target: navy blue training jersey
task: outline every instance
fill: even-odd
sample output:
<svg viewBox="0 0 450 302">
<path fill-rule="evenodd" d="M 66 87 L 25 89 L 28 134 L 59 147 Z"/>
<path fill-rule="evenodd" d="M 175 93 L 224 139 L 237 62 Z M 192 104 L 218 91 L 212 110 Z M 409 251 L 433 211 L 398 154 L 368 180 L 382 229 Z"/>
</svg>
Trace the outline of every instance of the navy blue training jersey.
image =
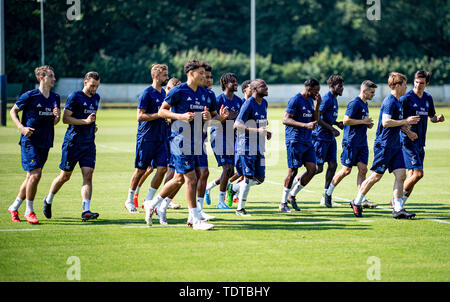
<svg viewBox="0 0 450 302">
<path fill-rule="evenodd" d="M 323 96 L 319 109 L 321 113 L 320 118 L 325 122 L 331 126 L 335 123 L 338 115 L 338 103 L 336 99 L 331 92 L 329 92 Z M 334 139 L 333 133 L 323 127 L 318 123 L 316 128 L 313 134 L 317 140 L 330 141 Z"/>
<path fill-rule="evenodd" d="M 415 132 L 418 136 L 418 139 L 411 141 L 405 133 L 401 132 L 403 143 L 410 144 L 415 144 L 420 147 L 425 147 L 426 136 L 428 117 L 432 117 L 436 115 L 434 104 L 431 95 L 426 92 L 425 91 L 421 99 L 415 94 L 413 90 L 411 90 L 399 99 L 402 103 L 403 111 L 403 115 L 405 119 L 411 116 L 420 116 L 420 120 L 418 124 L 411 125 L 411 131 Z"/>
<path fill-rule="evenodd" d="M 234 94 L 233 100 L 228 99 L 224 93 L 221 93 L 217 98 L 217 110 L 219 110 L 222 105 L 232 114 L 234 115 L 239 112 L 242 106 L 243 102 L 241 98 Z M 225 150 L 226 143 L 228 137 L 228 142 L 234 141 L 234 131 L 230 133 L 230 137 L 227 136 L 227 130 L 226 123 L 222 124 L 222 129 L 223 149 Z M 216 127 L 211 127 L 211 144 L 213 148 L 215 147 L 216 131 Z M 229 119 L 226 121 L 230 121 Z"/>
<path fill-rule="evenodd" d="M 65 109 L 72 111 L 72 117 L 79 119 L 86 119 L 90 115 L 97 112 L 99 103 L 100 101 L 100 97 L 97 93 L 91 97 L 88 97 L 82 90 L 71 93 L 67 100 L 65 105 Z M 91 143 L 95 141 L 95 122 L 88 125 L 74 125 L 70 124 L 67 129 L 64 140 L 72 143 L 77 144 Z"/>
<path fill-rule="evenodd" d="M 382 146 L 387 146 L 391 148 L 401 148 L 400 142 L 400 138 L 401 126 L 393 127 L 383 127 L 382 123 L 383 115 L 386 115 L 388 118 L 396 120 L 403 120 L 403 111 L 402 104 L 391 94 L 383 100 L 383 102 L 380 111 L 378 126 L 377 130 L 376 135 L 375 143 L 378 143 Z"/>
<path fill-rule="evenodd" d="M 314 121 L 314 101 L 310 98 L 307 100 L 299 93 L 290 99 L 290 100 L 286 109 L 286 112 L 293 115 L 293 119 L 298 122 L 305 123 L 309 123 Z M 312 131 L 305 128 L 301 128 L 288 126 L 285 126 L 285 142 L 300 142 L 312 144 Z"/>
<path fill-rule="evenodd" d="M 35 129 L 31 137 L 26 137 L 21 134 L 20 142 L 26 141 L 30 141 L 34 146 L 42 148 L 49 148 L 53 147 L 54 135 L 54 121 L 55 117 L 53 114 L 53 110 L 55 106 L 60 107 L 60 96 L 52 91 L 47 99 L 38 89 L 33 89 L 22 94 L 16 104 L 18 108 L 22 111 L 22 118 L 21 122 L 23 126 L 30 127 Z"/>
<path fill-rule="evenodd" d="M 260 105 L 253 96 L 246 100 L 242 106 L 239 114 L 236 119 L 236 121 L 240 121 L 247 125 L 247 127 L 254 128 L 258 128 L 263 127 L 268 125 L 267 116 L 267 112 L 268 102 L 263 98 Z M 261 142 L 260 139 L 260 135 L 254 134 L 247 134 L 243 131 L 237 131 L 237 139 L 235 145 L 236 154 L 241 155 L 248 154 L 249 152 L 254 153 L 249 155 L 256 155 L 256 153 L 263 154 L 264 152 L 265 136 Z M 256 142 L 256 146 L 254 145 Z"/>
<path fill-rule="evenodd" d="M 158 118 L 151 121 L 141 121 L 138 123 L 137 136 L 137 141 L 153 141 L 162 142 L 167 140 L 167 130 L 168 126 L 164 118 Z M 149 86 L 140 96 L 138 102 L 138 109 L 144 109 L 146 114 L 152 114 L 157 113 L 163 102 L 166 96 L 166 92 L 163 88 L 160 92 L 153 87 Z"/>
<path fill-rule="evenodd" d="M 362 124 L 357 125 L 344 125 L 343 143 L 346 143 L 350 146 L 356 147 L 359 146 L 367 146 L 367 131 L 368 125 Z M 362 120 L 369 116 L 369 111 L 368 104 L 366 103 L 358 96 L 349 102 L 346 110 L 345 115 L 352 119 Z"/>
</svg>

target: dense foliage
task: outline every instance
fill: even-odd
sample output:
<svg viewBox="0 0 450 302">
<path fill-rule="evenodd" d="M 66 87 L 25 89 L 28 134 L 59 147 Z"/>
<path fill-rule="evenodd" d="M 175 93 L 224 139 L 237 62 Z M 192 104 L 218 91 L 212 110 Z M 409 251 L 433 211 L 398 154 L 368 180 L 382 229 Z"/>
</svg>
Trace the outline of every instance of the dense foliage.
<svg viewBox="0 0 450 302">
<path fill-rule="evenodd" d="M 257 76 L 271 83 L 302 83 L 306 77 L 313 76 L 323 81 L 331 73 L 343 74 L 347 83 L 357 83 L 364 77 L 379 82 L 385 80 L 389 71 L 396 70 L 411 76 L 417 68 L 424 68 L 433 72 L 433 83 L 447 83 L 450 69 L 450 58 L 448 54 L 450 47 L 450 2 L 445 0 L 382 1 L 380 10 L 381 21 L 367 19 L 367 10 L 372 6 L 363 0 L 256 0 L 256 12 Z M 79 77 L 91 68 L 101 72 L 103 80 L 109 82 L 129 82 L 140 83 L 149 81 L 149 67 L 154 63 L 165 63 L 169 65 L 171 75 L 183 78 L 182 67 L 187 59 L 194 57 L 208 61 L 214 67 L 213 72 L 216 82 L 222 73 L 231 71 L 239 75 L 240 80 L 248 78 L 250 73 L 250 1 L 178 0 L 127 1 L 123 0 L 79 0 L 81 11 L 80 20 L 70 21 L 66 15 L 71 5 L 64 1 L 47 0 L 45 4 L 45 35 L 46 63 L 55 66 L 57 77 Z M 8 82 L 34 82 L 32 71 L 40 62 L 40 4 L 30 0 L 5 0 L 6 55 Z"/>
</svg>

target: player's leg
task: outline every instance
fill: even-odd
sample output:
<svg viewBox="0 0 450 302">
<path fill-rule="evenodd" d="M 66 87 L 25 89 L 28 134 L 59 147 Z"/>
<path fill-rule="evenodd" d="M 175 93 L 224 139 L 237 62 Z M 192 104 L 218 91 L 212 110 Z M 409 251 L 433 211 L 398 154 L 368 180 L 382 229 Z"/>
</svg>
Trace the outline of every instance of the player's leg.
<svg viewBox="0 0 450 302">
<path fill-rule="evenodd" d="M 29 173 L 27 172 L 25 179 L 20 186 L 18 194 L 14 202 L 9 206 L 8 211 L 10 213 L 12 220 L 12 222 L 20 222 L 20 220 L 18 210 L 21 205 L 26 198 L 26 187 L 29 177 Z"/>
<path fill-rule="evenodd" d="M 61 170 L 59 175 L 53 180 L 48 194 L 44 199 L 44 203 L 43 212 L 46 218 L 50 219 L 52 215 L 51 206 L 52 208 L 53 199 L 55 195 L 60 189 L 71 177 L 73 171 L 67 171 Z"/>
<path fill-rule="evenodd" d="M 415 185 L 424 177 L 424 173 L 423 169 L 419 168 L 420 169 L 412 170 L 412 169 L 408 171 L 408 177 L 405 181 L 404 186 L 404 193 L 403 197 L 405 203 L 407 201 L 406 200 L 411 194 L 413 190 Z"/>
<path fill-rule="evenodd" d="M 228 191 L 229 191 L 229 195 L 227 199 L 227 203 L 228 207 L 231 207 L 233 202 L 233 196 L 234 192 L 232 189 L 232 184 L 229 184 L 229 179 L 233 176 L 234 170 L 234 166 L 232 162 L 229 161 L 223 165 L 222 166 L 222 173 L 220 178 L 219 195 L 219 199 L 218 203 L 226 204 L 225 203 L 225 196 L 227 192 Z"/>
<path fill-rule="evenodd" d="M 199 166 L 195 168 L 195 172 L 197 177 L 197 191 L 196 206 L 199 212 L 200 212 L 201 220 L 210 220 L 215 219 L 215 216 L 210 215 L 206 213 L 205 212 L 203 208 L 203 203 L 206 189 L 207 181 L 207 180 L 209 176 L 209 169 L 206 167 L 201 167 Z"/>
<path fill-rule="evenodd" d="M 288 202 L 288 196 L 292 188 L 292 185 L 296 176 L 298 172 L 298 168 L 288 168 L 288 173 L 284 181 L 283 193 L 282 194 L 281 202 L 279 206 L 279 210 L 282 212 L 288 213 L 291 211 L 290 210 L 287 204 Z"/>
<path fill-rule="evenodd" d="M 332 194 L 336 186 L 346 177 L 351 174 L 352 168 L 353 167 L 344 166 L 344 164 L 339 172 L 335 174 L 326 191 L 324 196 L 325 198 L 325 202 L 332 203 Z"/>
<path fill-rule="evenodd" d="M 149 166 L 139 181 L 139 182 L 135 190 L 133 201 L 135 208 L 138 208 L 138 202 L 140 190 L 144 183 L 148 177 L 153 171 L 154 170 L 152 166 Z"/>
<path fill-rule="evenodd" d="M 83 182 L 81 190 L 82 204 L 82 219 L 83 221 L 91 219 L 95 219 L 98 218 L 99 214 L 91 212 L 90 207 L 92 195 L 92 182 L 94 170 L 94 167 L 82 166 L 81 169 L 82 174 Z"/>
<path fill-rule="evenodd" d="M 35 197 L 37 190 L 38 185 L 42 175 L 42 171 L 41 167 L 36 169 L 32 170 L 29 172 L 29 176 L 25 191 L 26 191 L 26 206 L 25 217 L 29 223 L 38 223 L 38 221 L 35 215 L 34 209 L 33 206 Z"/>
</svg>

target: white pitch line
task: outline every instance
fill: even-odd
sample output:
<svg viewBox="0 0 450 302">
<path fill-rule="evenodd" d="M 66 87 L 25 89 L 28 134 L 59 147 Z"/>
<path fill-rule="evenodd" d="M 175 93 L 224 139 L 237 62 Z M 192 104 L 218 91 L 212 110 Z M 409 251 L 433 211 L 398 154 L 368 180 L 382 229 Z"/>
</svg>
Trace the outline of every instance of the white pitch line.
<svg viewBox="0 0 450 302">
<path fill-rule="evenodd" d="M 450 224 L 450 221 L 447 221 L 439 219 L 433 219 L 429 218 L 431 219 L 426 219 L 428 220 L 440 223 L 449 224 Z"/>
<path fill-rule="evenodd" d="M 373 222 L 373 220 L 339 220 L 335 221 L 331 220 L 333 221 L 306 221 L 296 222 L 293 224 L 323 224 L 342 223 L 354 223 L 358 222 L 367 223 Z"/>
<path fill-rule="evenodd" d="M 9 232 L 18 231 L 36 231 L 41 229 L 0 229 L 0 231 L 5 232 L 11 231 Z"/>
<path fill-rule="evenodd" d="M 169 228 L 178 227 L 182 227 L 186 228 L 188 226 L 184 224 L 176 224 L 172 225 L 168 224 L 170 225 L 155 225 L 149 226 L 145 225 L 141 226 L 124 226 L 121 228 Z"/>
</svg>

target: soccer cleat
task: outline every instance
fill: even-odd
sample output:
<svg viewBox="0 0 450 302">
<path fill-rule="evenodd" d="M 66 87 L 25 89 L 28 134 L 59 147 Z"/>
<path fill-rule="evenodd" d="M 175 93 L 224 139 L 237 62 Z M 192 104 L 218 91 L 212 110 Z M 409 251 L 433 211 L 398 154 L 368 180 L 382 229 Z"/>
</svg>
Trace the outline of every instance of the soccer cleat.
<svg viewBox="0 0 450 302">
<path fill-rule="evenodd" d="M 227 189 L 227 204 L 230 208 L 232 206 L 233 202 L 233 197 L 236 192 L 232 189 L 233 187 L 233 185 L 232 184 L 228 184 Z"/>
<path fill-rule="evenodd" d="M 332 196 L 325 193 L 324 196 L 324 203 L 327 208 L 332 208 Z"/>
<path fill-rule="evenodd" d="M 206 213 L 203 210 L 201 211 L 200 212 L 201 219 L 206 221 L 215 219 L 216 217 L 212 215 L 210 215 Z"/>
<path fill-rule="evenodd" d="M 249 214 L 248 213 L 244 208 L 242 209 L 236 210 L 236 212 L 235 212 L 237 216 L 252 216 Z"/>
<path fill-rule="evenodd" d="M 402 209 L 399 211 L 393 211 L 393 218 L 398 219 L 410 219 L 415 217 L 417 215 L 414 213 L 410 213 L 405 210 L 406 209 Z"/>
<path fill-rule="evenodd" d="M 52 215 L 52 211 L 51 210 L 52 204 L 48 204 L 46 201 L 46 198 L 44 198 L 43 203 L 44 201 L 43 212 L 44 216 L 48 219 L 50 219 Z"/>
<path fill-rule="evenodd" d="M 221 209 L 230 209 L 230 207 L 229 207 L 223 202 L 218 202 L 217 206 L 216 207 L 216 208 Z"/>
<path fill-rule="evenodd" d="M 366 199 L 365 199 L 361 202 L 363 203 L 361 204 L 363 208 L 376 208 L 378 205 L 379 204 L 370 202 Z"/>
<path fill-rule="evenodd" d="M 352 201 L 351 200 L 350 205 L 351 207 L 356 218 L 357 217 L 363 217 L 362 214 L 362 207 L 361 205 L 357 205 Z"/>
<path fill-rule="evenodd" d="M 161 225 L 168 225 L 167 216 L 166 217 L 166 212 L 159 212 L 159 221 Z"/>
<path fill-rule="evenodd" d="M 293 209 L 297 211 L 301 211 L 301 210 L 298 206 L 296 202 L 296 198 L 295 196 L 291 196 L 289 195 L 287 199 L 288 203 L 290 203 L 291 204 Z"/>
<path fill-rule="evenodd" d="M 137 193 L 135 193 L 134 196 L 133 200 L 134 206 L 137 210 L 138 207 L 138 198 L 139 194 Z"/>
<path fill-rule="evenodd" d="M 181 205 L 180 204 L 176 204 L 176 203 L 172 201 L 169 203 L 169 207 L 172 209 L 180 209 L 181 207 Z"/>
<path fill-rule="evenodd" d="M 8 209 L 8 213 L 9 212 L 11 216 L 12 222 L 21 222 L 21 220 L 20 220 L 18 211 L 13 211 Z"/>
<path fill-rule="evenodd" d="M 193 220 L 191 216 L 189 216 L 187 220 L 186 226 L 187 225 L 188 227 L 192 227 L 193 225 Z"/>
<path fill-rule="evenodd" d="M 279 208 L 280 211 L 284 213 L 290 213 L 291 211 L 288 206 L 287 203 L 280 203 Z"/>
<path fill-rule="evenodd" d="M 38 224 L 39 222 L 37 218 L 36 217 L 34 212 L 30 212 L 29 214 L 25 215 L 24 216 L 25 219 L 31 224 Z"/>
<path fill-rule="evenodd" d="M 146 223 L 148 226 L 152 226 L 152 216 L 154 212 L 154 209 L 149 206 L 147 202 L 144 202 L 143 207 L 144 205 L 145 213 L 145 219 Z"/>
<path fill-rule="evenodd" d="M 210 191 L 211 190 L 207 190 L 206 189 L 205 194 L 204 198 L 205 196 L 205 201 L 207 205 L 210 205 L 211 204 Z"/>
<path fill-rule="evenodd" d="M 214 226 L 214 225 L 210 223 L 203 221 L 199 220 L 201 221 L 198 221 L 194 222 L 192 226 L 194 230 L 209 230 L 215 227 Z"/>
<path fill-rule="evenodd" d="M 99 213 L 94 213 L 90 211 L 84 211 L 83 213 L 82 211 L 81 219 L 84 223 L 85 222 L 89 220 L 96 219 L 99 217 Z"/>
<path fill-rule="evenodd" d="M 135 214 L 135 213 L 139 213 L 139 212 L 136 208 L 134 204 L 135 203 L 129 203 L 127 200 L 124 205 L 125 209 L 130 213 Z"/>
</svg>

